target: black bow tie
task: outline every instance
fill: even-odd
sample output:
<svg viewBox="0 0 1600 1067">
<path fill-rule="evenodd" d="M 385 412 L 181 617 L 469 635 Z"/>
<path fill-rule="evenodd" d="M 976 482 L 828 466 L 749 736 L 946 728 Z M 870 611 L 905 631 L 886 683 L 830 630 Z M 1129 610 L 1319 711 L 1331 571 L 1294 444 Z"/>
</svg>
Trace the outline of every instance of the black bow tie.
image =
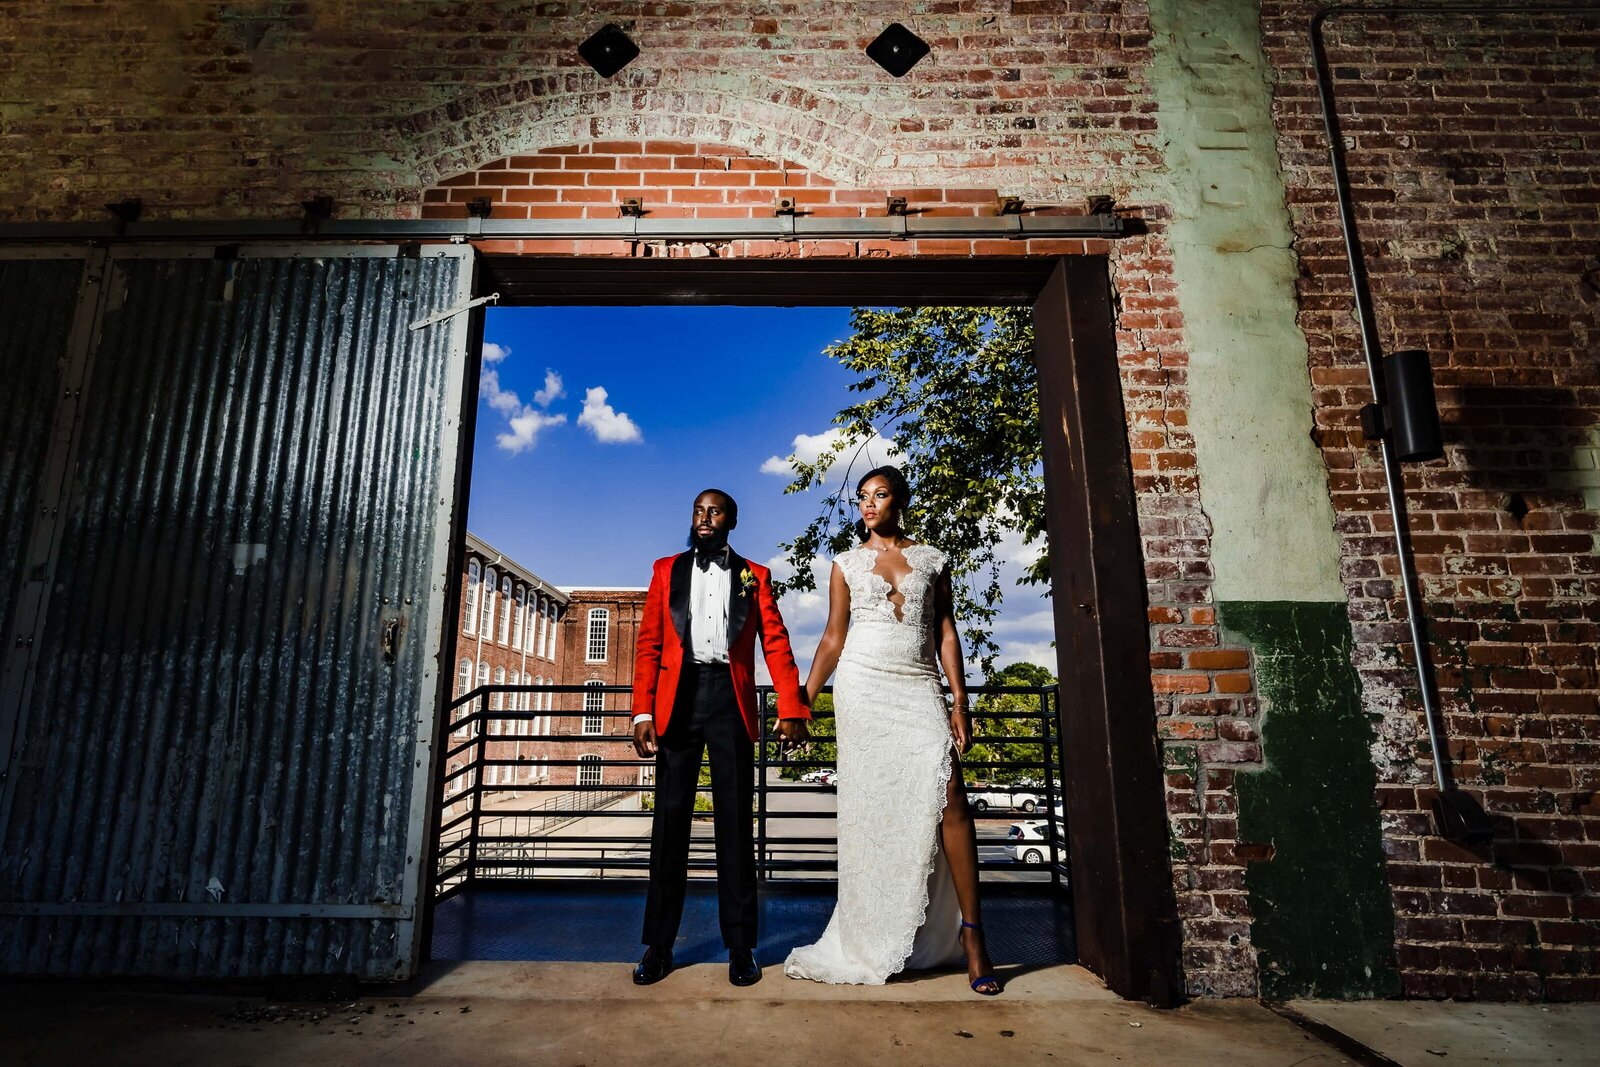
<svg viewBox="0 0 1600 1067">
<path fill-rule="evenodd" d="M 697 549 L 695 553 L 696 565 L 703 571 L 708 570 L 711 563 L 715 563 L 718 567 L 726 568 L 727 562 L 728 547 L 725 545 L 713 551 L 702 551 Z"/>
</svg>

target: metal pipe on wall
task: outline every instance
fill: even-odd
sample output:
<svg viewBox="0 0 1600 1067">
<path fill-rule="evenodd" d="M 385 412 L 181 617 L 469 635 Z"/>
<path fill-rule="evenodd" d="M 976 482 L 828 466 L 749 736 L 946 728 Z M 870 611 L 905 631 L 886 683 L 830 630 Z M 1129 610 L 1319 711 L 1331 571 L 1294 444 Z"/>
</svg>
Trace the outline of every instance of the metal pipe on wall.
<svg viewBox="0 0 1600 1067">
<path fill-rule="evenodd" d="M 1344 16 L 1475 15 L 1600 14 L 1600 6 L 1539 5 L 1514 8 L 1478 4 L 1470 5 L 1394 5 L 1379 7 L 1340 5 L 1317 12 L 1310 22 L 1312 52 L 1323 121 L 1327 134 L 1342 233 L 1353 289 L 1364 354 L 1375 404 L 1383 409 L 1388 402 L 1382 350 L 1372 306 L 1370 286 L 1353 205 L 1343 137 L 1335 106 L 1335 93 L 1321 29 L 1327 21 Z M 1396 546 L 1410 632 L 1439 797 L 1435 807 L 1436 827 L 1447 838 L 1480 843 L 1493 838 L 1492 824 L 1480 805 L 1455 785 L 1448 756 L 1425 614 L 1415 571 L 1402 472 L 1391 435 L 1385 432 L 1377 436 L 1383 463 L 1389 507 L 1394 521 Z"/>
</svg>

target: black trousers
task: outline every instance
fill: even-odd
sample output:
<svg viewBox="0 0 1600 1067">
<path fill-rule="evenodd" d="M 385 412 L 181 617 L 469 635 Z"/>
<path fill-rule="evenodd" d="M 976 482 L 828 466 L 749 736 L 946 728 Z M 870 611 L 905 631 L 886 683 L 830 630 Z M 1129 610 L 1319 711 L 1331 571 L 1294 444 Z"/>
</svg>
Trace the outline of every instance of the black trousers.
<svg viewBox="0 0 1600 1067">
<path fill-rule="evenodd" d="M 699 665 L 685 663 L 671 721 L 659 742 L 656 764 L 650 878 L 642 940 L 647 945 L 670 947 L 676 939 L 684 907 L 695 796 L 703 753 L 710 757 L 721 935 L 728 949 L 754 949 L 757 941 L 757 887 L 752 819 L 755 774 L 753 744 L 740 717 L 727 664 Z"/>
</svg>

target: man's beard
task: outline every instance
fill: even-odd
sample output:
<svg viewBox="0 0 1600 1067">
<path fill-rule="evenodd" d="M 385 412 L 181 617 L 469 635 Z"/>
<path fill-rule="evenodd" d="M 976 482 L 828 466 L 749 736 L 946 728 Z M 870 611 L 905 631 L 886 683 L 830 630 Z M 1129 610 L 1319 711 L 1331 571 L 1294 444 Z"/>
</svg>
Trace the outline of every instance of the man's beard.
<svg viewBox="0 0 1600 1067">
<path fill-rule="evenodd" d="M 696 529 L 692 524 L 687 539 L 688 547 L 700 553 L 714 553 L 726 546 L 728 541 L 728 530 L 714 530 L 712 534 L 701 538 Z"/>
</svg>

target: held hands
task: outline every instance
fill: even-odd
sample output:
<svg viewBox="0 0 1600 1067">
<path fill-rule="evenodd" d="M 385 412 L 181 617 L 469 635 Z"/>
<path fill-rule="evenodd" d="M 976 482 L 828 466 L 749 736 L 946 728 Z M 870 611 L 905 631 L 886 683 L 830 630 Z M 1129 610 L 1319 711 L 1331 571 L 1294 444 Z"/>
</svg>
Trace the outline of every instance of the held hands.
<svg viewBox="0 0 1600 1067">
<path fill-rule="evenodd" d="M 659 749 L 656 730 L 653 721 L 643 720 L 634 725 L 633 731 L 633 742 L 636 753 L 641 758 L 647 758 L 655 755 Z"/>
<path fill-rule="evenodd" d="M 806 720 L 800 719 L 779 719 L 775 727 L 776 735 L 782 747 L 786 750 L 800 747 L 809 743 L 810 739 L 809 730 Z"/>
</svg>

